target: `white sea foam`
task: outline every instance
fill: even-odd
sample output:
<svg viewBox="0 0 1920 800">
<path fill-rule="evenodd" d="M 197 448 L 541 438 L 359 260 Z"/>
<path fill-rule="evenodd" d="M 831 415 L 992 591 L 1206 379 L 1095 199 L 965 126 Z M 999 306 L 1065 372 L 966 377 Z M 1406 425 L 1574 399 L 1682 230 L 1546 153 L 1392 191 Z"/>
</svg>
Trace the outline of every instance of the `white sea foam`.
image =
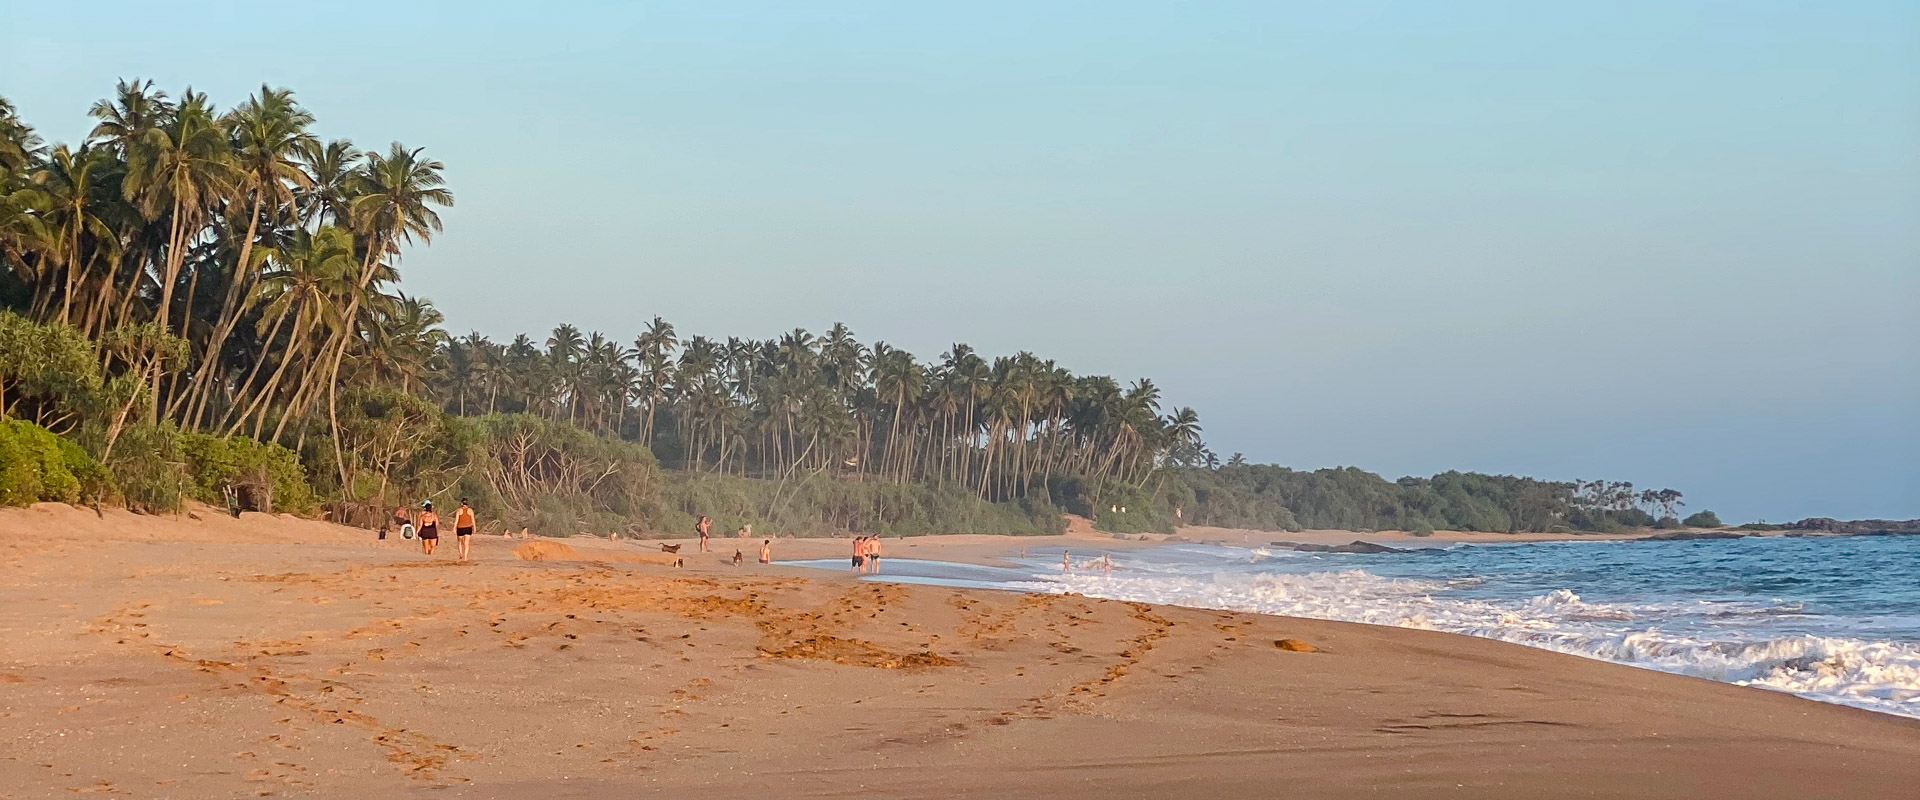
<svg viewBox="0 0 1920 800">
<path fill-rule="evenodd" d="M 1085 575 L 1049 576 L 1021 584 L 1022 588 L 1173 605 L 1358 622 L 1468 634 L 1641 667 L 1784 691 L 1815 699 L 1920 718 L 1920 647 L 1904 643 L 1818 636 L 1768 636 L 1764 630 L 1707 627 L 1683 632 L 1672 629 L 1681 617 L 1718 618 L 1797 613 L 1798 607 L 1760 608 L 1667 604 L 1591 603 L 1564 589 L 1516 601 L 1436 596 L 1454 586 L 1444 581 L 1388 578 L 1357 570 L 1300 574 L 1174 574 L 1162 568 L 1145 575 L 1119 576 Z"/>
</svg>

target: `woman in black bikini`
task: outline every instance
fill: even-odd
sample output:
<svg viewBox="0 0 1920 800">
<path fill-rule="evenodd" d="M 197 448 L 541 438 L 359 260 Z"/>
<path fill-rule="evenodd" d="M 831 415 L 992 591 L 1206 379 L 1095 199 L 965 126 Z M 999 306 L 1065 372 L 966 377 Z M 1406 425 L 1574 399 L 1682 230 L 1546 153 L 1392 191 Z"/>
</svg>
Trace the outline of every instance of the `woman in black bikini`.
<svg viewBox="0 0 1920 800">
<path fill-rule="evenodd" d="M 437 514 L 433 510 L 431 500 L 423 503 L 421 512 L 419 516 L 419 534 L 423 547 L 423 554 L 431 556 L 437 544 L 438 534 L 437 528 L 438 522 Z"/>
</svg>

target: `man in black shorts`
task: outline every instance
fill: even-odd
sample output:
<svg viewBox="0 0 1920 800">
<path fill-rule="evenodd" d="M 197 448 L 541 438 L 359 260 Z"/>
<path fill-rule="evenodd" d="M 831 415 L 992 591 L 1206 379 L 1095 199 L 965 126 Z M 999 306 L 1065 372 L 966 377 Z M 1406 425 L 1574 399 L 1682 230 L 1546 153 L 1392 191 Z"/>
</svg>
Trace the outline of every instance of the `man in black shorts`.
<svg viewBox="0 0 1920 800">
<path fill-rule="evenodd" d="M 467 500 L 463 497 L 456 512 L 455 530 L 459 553 L 459 559 L 463 561 L 468 560 L 470 553 L 470 541 L 475 528 L 475 515 Z"/>
</svg>

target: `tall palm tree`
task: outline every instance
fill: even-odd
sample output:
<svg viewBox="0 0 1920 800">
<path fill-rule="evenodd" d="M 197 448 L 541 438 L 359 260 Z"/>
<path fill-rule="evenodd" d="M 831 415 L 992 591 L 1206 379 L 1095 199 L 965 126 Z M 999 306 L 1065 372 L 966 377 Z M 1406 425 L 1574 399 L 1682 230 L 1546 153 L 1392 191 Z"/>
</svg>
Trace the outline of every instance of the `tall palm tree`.
<svg viewBox="0 0 1920 800">
<path fill-rule="evenodd" d="M 451 207 L 455 197 L 445 186 L 442 162 L 421 156 L 422 149 L 410 150 L 395 141 L 386 155 L 369 152 L 354 184 L 357 191 L 348 208 L 354 231 L 361 236 L 365 252 L 357 287 L 343 316 L 342 334 L 334 347 L 328 371 L 328 409 L 337 467 L 343 487 L 349 478 L 338 435 L 337 388 L 340 361 L 344 357 L 350 332 L 355 327 L 363 296 L 376 275 L 378 266 L 390 255 L 397 258 L 399 244 L 417 240 L 426 244 L 443 226 L 434 206 Z"/>
<path fill-rule="evenodd" d="M 309 181 L 296 162 L 297 153 L 317 140 L 307 130 L 315 118 L 294 102 L 292 91 L 264 86 L 221 121 L 230 131 L 233 176 L 241 202 L 247 209 L 247 226 L 239 245 L 239 257 L 227 277 L 227 287 L 205 355 L 190 390 L 194 398 L 189 406 L 188 419 L 197 419 L 221 362 L 221 352 L 241 313 L 240 305 L 257 274 L 260 264 L 252 258 L 264 210 L 276 215 L 293 205 L 294 191 Z"/>
</svg>

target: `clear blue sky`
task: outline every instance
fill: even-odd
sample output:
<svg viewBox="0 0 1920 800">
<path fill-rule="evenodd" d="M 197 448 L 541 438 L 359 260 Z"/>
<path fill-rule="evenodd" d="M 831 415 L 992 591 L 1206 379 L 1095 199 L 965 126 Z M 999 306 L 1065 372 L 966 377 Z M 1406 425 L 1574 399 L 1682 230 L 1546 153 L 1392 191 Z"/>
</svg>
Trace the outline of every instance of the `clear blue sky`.
<svg viewBox="0 0 1920 800">
<path fill-rule="evenodd" d="M 86 106 L 130 75 L 204 90 L 228 106 L 263 81 L 294 88 L 329 135 L 380 148 L 395 138 L 444 159 L 459 201 L 439 242 L 405 257 L 406 288 L 440 304 L 454 329 L 505 337 L 568 322 L 628 339 L 655 313 L 691 334 L 764 336 L 838 321 L 931 359 L 956 340 L 996 355 L 1027 348 L 1080 372 L 1155 377 L 1172 403 L 1197 407 L 1215 449 L 1304 468 L 1353 464 L 1394 476 L 1455 468 L 1672 486 L 1729 518 L 1920 516 L 1920 3 L 1903 2 L 1387 3 L 734 3 L 630 4 L 444 3 L 0 3 L 0 90 L 52 139 L 81 137 Z"/>
</svg>

